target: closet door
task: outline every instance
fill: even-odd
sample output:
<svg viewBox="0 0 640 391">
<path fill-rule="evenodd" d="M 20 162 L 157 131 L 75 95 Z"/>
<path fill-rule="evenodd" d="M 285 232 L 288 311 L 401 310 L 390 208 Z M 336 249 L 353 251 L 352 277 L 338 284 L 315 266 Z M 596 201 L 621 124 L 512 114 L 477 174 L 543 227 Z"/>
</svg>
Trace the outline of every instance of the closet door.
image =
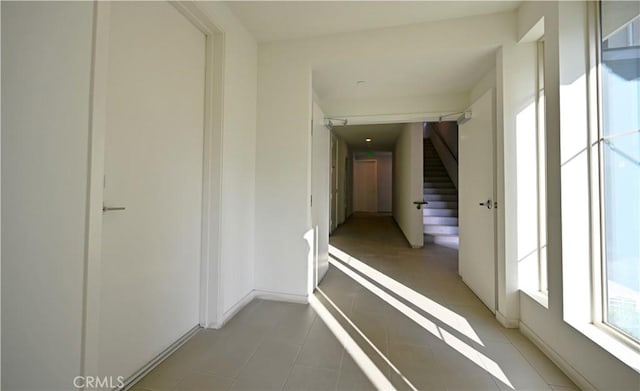
<svg viewBox="0 0 640 391">
<path fill-rule="evenodd" d="M 100 280 L 99 337 L 99 370 L 101 375 L 129 377 L 183 335 L 198 324 L 200 273 L 205 67 L 205 35 L 168 2 L 112 2 L 110 12 L 105 155 L 104 202 Z"/>
</svg>

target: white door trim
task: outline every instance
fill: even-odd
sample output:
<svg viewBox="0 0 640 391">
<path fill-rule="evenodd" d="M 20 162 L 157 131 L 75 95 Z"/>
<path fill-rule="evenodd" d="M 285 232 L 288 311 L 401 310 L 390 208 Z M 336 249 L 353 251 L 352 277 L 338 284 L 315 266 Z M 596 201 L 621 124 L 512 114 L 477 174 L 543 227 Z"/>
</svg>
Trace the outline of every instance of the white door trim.
<svg viewBox="0 0 640 391">
<path fill-rule="evenodd" d="M 200 318 L 200 326 L 205 327 L 219 327 L 223 312 L 223 301 L 221 261 L 221 243 L 220 238 L 222 230 L 220 215 L 221 208 L 222 174 L 222 158 L 223 154 L 222 145 L 224 74 L 224 63 L 225 43 L 224 34 L 194 2 L 171 1 L 171 3 L 206 36 L 205 106 L 205 122 L 203 153 L 203 163 L 202 226 Z"/>
<path fill-rule="evenodd" d="M 203 142 L 203 172 L 200 309 L 199 324 L 207 328 L 216 325 L 222 314 L 220 237 L 221 183 L 223 109 L 224 45 L 224 34 L 195 3 L 171 1 L 172 5 L 206 36 L 205 95 Z M 89 151 L 88 162 L 87 209 L 84 284 L 84 297 L 81 368 L 80 373 L 86 376 L 98 376 L 99 339 L 100 335 L 100 301 L 102 218 L 107 100 L 110 2 L 95 2 L 92 63 L 92 76 L 90 96 Z"/>
</svg>

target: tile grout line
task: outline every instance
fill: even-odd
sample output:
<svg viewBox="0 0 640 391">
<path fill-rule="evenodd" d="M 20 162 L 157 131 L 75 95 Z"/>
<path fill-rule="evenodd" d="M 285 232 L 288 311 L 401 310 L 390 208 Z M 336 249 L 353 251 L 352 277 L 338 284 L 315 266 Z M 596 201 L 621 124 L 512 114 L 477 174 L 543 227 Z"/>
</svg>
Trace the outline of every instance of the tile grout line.
<svg viewBox="0 0 640 391">
<path fill-rule="evenodd" d="M 335 380 L 334 390 L 337 391 L 340 382 L 340 378 L 342 374 L 344 361 L 346 351 L 347 350 L 343 349 L 341 357 L 340 362 L 337 373 L 336 382 Z"/>
<path fill-rule="evenodd" d="M 314 313 L 314 318 L 306 333 L 304 338 L 302 344 L 299 345 L 298 350 L 294 359 L 289 369 L 289 371 L 285 379 L 281 388 L 281 390 L 284 390 L 289 380 L 297 361 L 304 346 L 307 341 L 307 339 L 312 328 L 318 317 Z"/>
<path fill-rule="evenodd" d="M 340 379 L 342 375 L 345 356 L 347 353 L 343 346 L 342 353 L 340 363 L 338 369 L 338 375 L 336 379 L 335 390 L 337 391 L 340 383 Z M 349 311 L 349 314 L 352 315 L 355 305 L 355 294 L 351 299 Z"/>
<path fill-rule="evenodd" d="M 517 345 L 513 344 L 509 338 L 507 338 L 509 342 L 521 355 L 529 365 L 540 377 L 549 387 L 550 391 L 554 387 L 552 386 L 567 387 L 566 385 L 562 385 L 550 383 L 546 380 L 542 373 L 533 364 L 527 357 L 527 356 Z M 534 345 L 533 347 L 536 349 L 539 349 Z M 560 372 L 565 376 L 566 376 L 562 371 Z M 540 353 L 544 355 L 544 353 L 540 352 Z M 569 381 L 574 382 L 569 379 Z M 520 332 L 519 330 L 518 328 L 518 332 Z M 574 388 L 576 387 L 572 387 L 570 388 Z"/>
<path fill-rule="evenodd" d="M 255 355 L 256 353 L 263 344 L 267 336 L 269 331 L 273 328 L 275 328 L 275 324 L 265 332 L 260 339 L 255 348 L 251 354 L 241 366 L 240 366 L 236 376 L 231 378 L 233 379 L 231 387 L 233 389 L 234 385 L 237 383 L 242 372 L 249 362 Z M 261 306 L 264 304 L 264 300 L 260 299 L 256 299 L 261 301 L 259 301 L 258 305 Z M 257 307 L 252 309 L 250 313 L 255 311 Z"/>
</svg>

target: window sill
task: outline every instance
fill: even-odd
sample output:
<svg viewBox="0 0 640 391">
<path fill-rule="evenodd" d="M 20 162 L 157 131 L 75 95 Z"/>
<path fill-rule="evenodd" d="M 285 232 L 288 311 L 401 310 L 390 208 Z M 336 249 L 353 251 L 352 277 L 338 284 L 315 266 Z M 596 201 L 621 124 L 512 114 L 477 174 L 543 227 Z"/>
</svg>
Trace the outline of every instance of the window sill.
<svg viewBox="0 0 640 391">
<path fill-rule="evenodd" d="M 578 324 L 567 321 L 564 321 L 578 331 L 632 369 L 640 374 L 640 349 L 634 347 L 622 341 L 614 335 L 612 331 L 607 330 L 607 326 L 589 323 L 583 324 Z"/>
<path fill-rule="evenodd" d="M 544 293 L 540 291 L 532 290 L 522 290 L 521 288 L 521 292 L 542 306 L 546 309 L 548 309 L 549 308 L 548 303 L 548 294 Z"/>
</svg>

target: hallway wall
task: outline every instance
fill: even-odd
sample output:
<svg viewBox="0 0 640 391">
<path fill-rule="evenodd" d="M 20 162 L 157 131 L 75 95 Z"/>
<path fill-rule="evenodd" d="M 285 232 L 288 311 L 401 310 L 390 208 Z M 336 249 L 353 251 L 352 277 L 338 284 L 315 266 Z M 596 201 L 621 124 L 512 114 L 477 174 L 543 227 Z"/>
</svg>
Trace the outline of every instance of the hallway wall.
<svg viewBox="0 0 640 391">
<path fill-rule="evenodd" d="M 223 321 L 232 314 L 254 289 L 255 228 L 256 170 L 256 158 L 257 44 L 253 37 L 238 20 L 226 5 L 220 2 L 199 2 L 198 4 L 224 33 L 224 53 L 225 59 L 223 80 L 224 86 L 223 125 L 221 139 L 221 158 L 219 175 L 221 176 L 219 227 L 219 254 L 221 262 L 220 269 L 221 276 L 211 275 L 211 287 L 220 286 L 222 319 L 217 322 Z"/>
<path fill-rule="evenodd" d="M 394 56 L 416 56 L 417 41 L 422 52 L 427 53 L 432 49 L 454 48 L 462 51 L 475 48 L 499 47 L 501 43 L 515 38 L 514 12 L 482 16 L 321 37 L 260 44 L 258 51 L 258 113 L 256 167 L 256 214 L 256 288 L 261 290 L 279 293 L 280 297 L 295 300 L 306 300 L 305 279 L 307 268 L 304 261 L 307 257 L 308 249 L 303 237 L 311 227 L 309 182 L 310 178 L 309 156 L 313 68 L 331 62 L 344 62 Z M 449 102 L 450 107 L 425 107 L 418 98 L 401 107 L 390 99 L 370 105 L 363 104 L 363 110 L 372 110 L 366 115 L 387 114 L 391 104 L 399 112 L 412 112 L 412 107 L 421 106 L 420 111 L 460 111 L 460 100 L 443 97 L 443 102 Z M 333 115 L 328 109 L 332 102 L 319 102 L 327 115 Z M 434 106 L 438 99 L 429 99 Z"/>
<path fill-rule="evenodd" d="M 405 124 L 397 140 L 393 154 L 393 217 L 411 246 L 415 248 L 422 247 L 424 243 L 423 226 L 423 216 L 422 209 L 418 209 L 413 202 L 423 200 L 423 127 L 422 123 Z"/>
<path fill-rule="evenodd" d="M 40 3 L 2 2 L 2 9 L 2 257 L 2 389 L 37 389 L 62 390 L 71 389 L 72 378 L 80 374 L 85 246 L 90 105 L 88 100 L 91 78 L 91 59 L 93 16 L 93 3 Z"/>
<path fill-rule="evenodd" d="M 322 103 L 330 117 L 363 116 L 368 116 L 375 113 L 411 113 L 434 112 L 451 112 L 462 111 L 469 103 L 467 94 L 462 93 L 460 94 L 452 94 L 429 96 L 390 98 L 370 98 L 364 97 L 356 100 L 344 99 L 331 99 L 323 100 Z"/>
</svg>

